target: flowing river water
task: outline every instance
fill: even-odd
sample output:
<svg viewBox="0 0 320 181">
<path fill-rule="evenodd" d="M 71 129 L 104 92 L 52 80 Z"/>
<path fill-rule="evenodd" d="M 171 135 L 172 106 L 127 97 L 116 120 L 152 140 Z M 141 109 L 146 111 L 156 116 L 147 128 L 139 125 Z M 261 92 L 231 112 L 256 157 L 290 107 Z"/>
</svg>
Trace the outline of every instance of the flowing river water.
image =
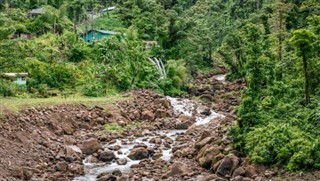
<svg viewBox="0 0 320 181">
<path fill-rule="evenodd" d="M 135 145 L 140 144 L 145 144 L 148 148 L 152 148 L 157 145 L 150 143 L 150 139 L 153 139 L 157 137 L 166 138 L 170 138 L 174 144 L 177 136 L 186 132 L 188 130 L 164 130 L 152 131 L 146 130 L 142 133 L 143 137 L 136 137 L 132 136 L 121 139 L 116 140 L 116 142 L 112 144 L 107 144 L 103 146 L 105 150 L 113 146 L 121 146 L 120 150 L 114 152 L 115 156 L 120 159 L 127 158 L 127 164 L 123 165 L 119 165 L 115 162 L 110 164 L 104 163 L 92 163 L 91 160 L 92 156 L 86 157 L 83 162 L 85 169 L 85 176 L 77 177 L 72 180 L 75 181 L 95 181 L 97 176 L 102 173 L 106 172 L 110 173 L 117 169 L 121 171 L 124 174 L 130 172 L 130 167 L 135 164 L 137 164 L 142 160 L 132 160 L 128 157 L 130 150 L 134 148 Z M 201 125 L 209 123 L 212 120 L 219 118 L 224 117 L 223 115 L 218 113 L 211 109 L 208 114 L 200 114 L 208 108 L 201 104 L 191 100 L 184 98 L 179 98 L 167 97 L 171 104 L 175 115 L 182 115 L 193 116 L 196 118 L 195 125 Z M 161 153 L 162 155 L 161 159 L 166 160 L 170 160 L 172 155 L 172 147 L 162 143 L 160 146 Z M 226 80 L 225 79 L 225 75 L 218 75 L 213 77 L 217 80 L 222 81 Z"/>
</svg>

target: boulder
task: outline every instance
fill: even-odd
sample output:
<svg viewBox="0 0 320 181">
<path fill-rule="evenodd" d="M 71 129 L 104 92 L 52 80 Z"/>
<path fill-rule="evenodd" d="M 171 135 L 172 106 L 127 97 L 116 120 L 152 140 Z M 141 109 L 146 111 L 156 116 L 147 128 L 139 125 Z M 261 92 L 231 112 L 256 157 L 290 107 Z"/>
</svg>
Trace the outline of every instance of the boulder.
<svg viewBox="0 0 320 181">
<path fill-rule="evenodd" d="M 207 137 L 198 142 L 196 142 L 195 147 L 195 148 L 199 150 L 205 146 L 206 145 L 210 143 L 215 139 L 211 137 Z"/>
<path fill-rule="evenodd" d="M 68 166 L 68 170 L 72 173 L 76 175 L 83 175 L 84 173 L 84 169 L 83 165 L 82 165 L 75 163 L 70 163 Z"/>
<path fill-rule="evenodd" d="M 85 141 L 84 142 L 80 147 L 81 151 L 85 154 L 88 155 L 92 154 L 96 152 L 100 149 L 104 150 L 103 149 L 103 148 L 101 144 L 99 143 L 97 139 L 93 138 L 89 139 Z"/>
<path fill-rule="evenodd" d="M 148 110 L 144 111 L 142 113 L 142 119 L 146 120 L 153 121 L 155 117 L 154 113 Z"/>
<path fill-rule="evenodd" d="M 187 129 L 194 123 L 190 121 L 183 121 L 185 122 L 180 122 L 176 123 L 176 127 L 175 125 L 176 129 L 181 130 Z"/>
<path fill-rule="evenodd" d="M 162 109 L 157 109 L 159 110 L 156 110 L 155 114 L 155 118 L 164 118 L 168 115 L 167 114 L 166 110 Z"/>
<path fill-rule="evenodd" d="M 165 98 L 161 98 L 160 100 L 159 98 L 159 101 L 164 107 L 168 109 L 169 108 L 171 107 L 171 104 L 169 100 Z"/>
<path fill-rule="evenodd" d="M 129 154 L 128 157 L 133 160 L 139 160 L 144 159 L 149 157 L 149 153 L 148 149 L 147 149 L 143 147 L 136 147 L 138 148 L 133 148 Z"/>
<path fill-rule="evenodd" d="M 127 163 L 127 159 L 125 158 L 121 158 L 123 159 L 118 159 L 117 162 L 118 165 L 126 165 Z"/>
<path fill-rule="evenodd" d="M 219 160 L 217 156 L 222 152 L 218 149 L 220 148 L 216 145 L 206 145 L 200 150 L 198 154 L 197 159 L 201 167 L 205 168 L 210 169 L 211 165 L 215 164 Z"/>
<path fill-rule="evenodd" d="M 188 166 L 181 162 L 176 162 L 174 163 L 173 163 L 170 167 L 168 172 L 164 175 L 163 176 L 162 178 L 164 179 L 174 176 L 179 176 L 186 175 L 192 173 L 192 171 Z"/>
<path fill-rule="evenodd" d="M 238 166 L 240 161 L 239 162 L 239 158 L 234 155 L 227 155 L 221 162 L 216 172 L 216 175 L 223 177 L 227 176 L 227 175 L 231 176 L 233 172 Z"/>
<path fill-rule="evenodd" d="M 110 162 L 116 158 L 115 154 L 111 151 L 109 150 L 105 151 L 104 151 L 99 154 L 99 160 L 105 162 Z"/>
<path fill-rule="evenodd" d="M 196 118 L 194 117 L 182 114 L 180 115 L 179 115 L 178 119 L 182 122 L 193 122 L 191 123 L 195 122 Z"/>
</svg>

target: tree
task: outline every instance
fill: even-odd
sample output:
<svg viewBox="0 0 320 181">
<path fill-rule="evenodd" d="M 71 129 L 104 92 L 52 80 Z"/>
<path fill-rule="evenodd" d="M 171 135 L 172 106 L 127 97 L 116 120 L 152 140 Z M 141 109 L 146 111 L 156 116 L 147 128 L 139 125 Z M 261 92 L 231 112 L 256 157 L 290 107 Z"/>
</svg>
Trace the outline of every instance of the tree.
<svg viewBox="0 0 320 181">
<path fill-rule="evenodd" d="M 311 58 L 314 52 L 314 47 L 313 43 L 315 42 L 316 38 L 316 36 L 310 31 L 306 29 L 300 29 L 293 32 L 293 36 L 289 40 L 291 45 L 294 47 L 296 52 L 298 56 L 302 57 L 304 76 L 305 74 L 305 99 L 306 105 L 310 104 L 311 103 L 310 96 L 310 90 L 309 86 L 310 80 L 309 73 L 308 62 Z"/>
</svg>

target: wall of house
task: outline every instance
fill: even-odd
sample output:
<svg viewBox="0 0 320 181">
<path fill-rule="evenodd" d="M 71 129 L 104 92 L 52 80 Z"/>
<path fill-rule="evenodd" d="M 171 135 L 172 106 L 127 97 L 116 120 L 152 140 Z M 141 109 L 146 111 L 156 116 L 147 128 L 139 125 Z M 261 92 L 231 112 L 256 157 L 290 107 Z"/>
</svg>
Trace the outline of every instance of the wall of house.
<svg viewBox="0 0 320 181">
<path fill-rule="evenodd" d="M 92 42 L 92 40 L 101 40 L 102 38 L 106 38 L 110 36 L 109 34 L 103 34 L 99 32 L 92 32 L 92 31 L 88 33 L 83 36 L 84 41 L 87 42 Z"/>
<path fill-rule="evenodd" d="M 17 77 L 15 81 L 14 82 L 19 85 L 26 85 L 27 81 L 26 83 L 26 77 Z"/>
</svg>

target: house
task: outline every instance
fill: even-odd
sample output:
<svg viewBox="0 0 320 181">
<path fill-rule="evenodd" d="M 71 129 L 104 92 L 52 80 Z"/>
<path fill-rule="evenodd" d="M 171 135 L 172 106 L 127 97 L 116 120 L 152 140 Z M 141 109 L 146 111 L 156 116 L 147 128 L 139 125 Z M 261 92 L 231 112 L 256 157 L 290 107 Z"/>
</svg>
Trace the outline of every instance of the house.
<svg viewBox="0 0 320 181">
<path fill-rule="evenodd" d="M 160 46 L 157 41 L 143 41 L 145 45 L 146 50 L 147 49 L 151 49 L 153 47 L 160 47 Z"/>
<path fill-rule="evenodd" d="M 26 85 L 27 82 L 26 79 L 28 75 L 28 73 L 4 73 L 3 72 L 2 77 L 7 78 L 11 80 L 17 84 L 20 85 Z"/>
<path fill-rule="evenodd" d="M 119 33 L 111 31 L 103 30 L 91 30 L 87 32 L 82 34 L 81 36 L 85 42 L 89 42 L 89 43 L 95 40 L 101 40 L 101 39 L 110 37 L 110 36 L 118 34 Z"/>
<path fill-rule="evenodd" d="M 31 17 L 41 15 L 44 13 L 44 8 L 36 8 L 38 9 L 33 9 L 29 12 L 29 16 Z"/>
</svg>

